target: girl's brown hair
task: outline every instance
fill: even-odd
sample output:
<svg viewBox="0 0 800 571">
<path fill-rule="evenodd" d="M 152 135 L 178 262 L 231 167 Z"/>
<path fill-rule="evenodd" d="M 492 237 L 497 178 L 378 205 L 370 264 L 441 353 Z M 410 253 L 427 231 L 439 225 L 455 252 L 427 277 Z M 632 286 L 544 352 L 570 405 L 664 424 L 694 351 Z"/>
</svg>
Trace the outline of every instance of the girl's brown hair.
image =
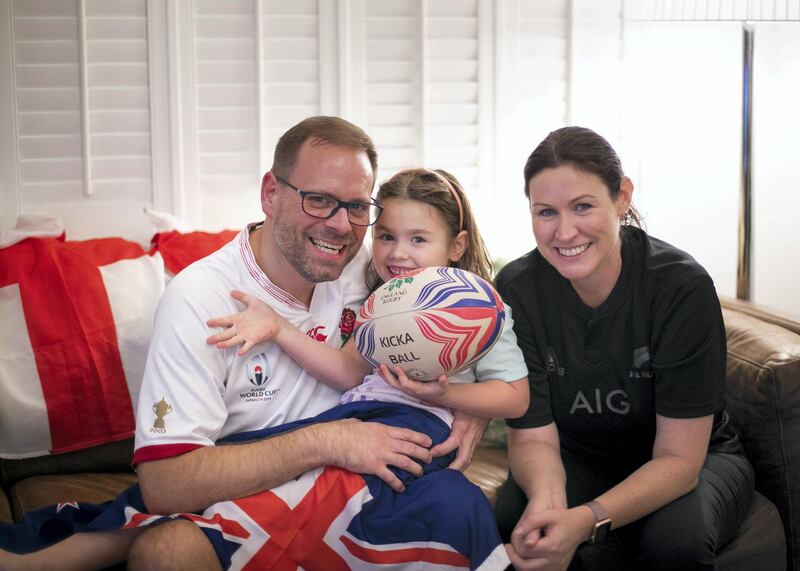
<svg viewBox="0 0 800 571">
<path fill-rule="evenodd" d="M 490 256 L 478 229 L 468 200 L 459 182 L 452 174 L 440 169 L 434 171 L 423 168 L 415 168 L 398 172 L 380 185 L 376 198 L 380 202 L 392 199 L 416 200 L 433 206 L 441 215 L 449 231 L 451 241 L 463 230 L 467 232 L 467 244 L 464 253 L 458 262 L 451 263 L 451 265 L 471 272 L 489 281 L 492 281 L 492 266 Z M 370 265 L 367 278 L 368 283 L 375 288 L 381 284 L 375 273 L 374 268 Z"/>
</svg>

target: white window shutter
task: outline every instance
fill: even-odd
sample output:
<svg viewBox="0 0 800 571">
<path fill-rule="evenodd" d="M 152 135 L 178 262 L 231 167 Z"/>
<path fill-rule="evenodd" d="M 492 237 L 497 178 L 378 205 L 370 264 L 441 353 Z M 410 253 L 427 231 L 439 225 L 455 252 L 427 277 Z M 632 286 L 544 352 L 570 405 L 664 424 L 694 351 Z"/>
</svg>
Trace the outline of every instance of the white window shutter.
<svg viewBox="0 0 800 571">
<path fill-rule="evenodd" d="M 123 219 L 118 226 L 113 213 L 127 210 L 126 205 L 147 203 L 151 198 L 152 188 L 150 137 L 146 0 L 57 2 L 15 0 L 12 5 L 17 115 L 21 206 L 22 211 L 49 213 L 63 218 L 72 238 L 123 233 L 134 227 Z"/>
<path fill-rule="evenodd" d="M 78 197 L 84 188 L 82 161 L 81 111 L 80 106 L 81 94 L 79 60 L 77 3 L 61 3 L 57 7 L 16 0 L 13 5 L 14 52 L 19 138 L 20 183 L 24 207 L 33 206 L 37 203 Z"/>
<path fill-rule="evenodd" d="M 85 68 L 88 97 L 88 144 L 91 192 L 98 197 L 120 198 L 137 203 L 147 203 L 151 198 L 152 182 L 151 167 L 146 0 L 130 0 L 110 2 L 102 0 L 86 0 L 84 24 L 86 42 L 86 55 Z"/>
<path fill-rule="evenodd" d="M 363 127 L 373 139 L 378 150 L 380 170 L 379 181 L 386 178 L 398 170 L 423 164 L 423 135 L 421 90 L 422 78 L 420 2 L 416 0 L 403 0 L 390 2 L 365 2 L 363 15 L 365 71 L 363 87 L 356 85 L 354 89 L 362 88 L 364 93 Z"/>
<path fill-rule="evenodd" d="M 490 14 L 480 11 L 478 0 L 405 0 L 392 2 L 363 2 L 363 14 L 356 13 L 353 17 L 363 17 L 365 72 L 363 78 L 364 111 L 362 124 L 374 140 L 379 151 L 382 180 L 401 169 L 418 166 L 447 169 L 459 179 L 470 194 L 478 194 L 481 145 L 491 146 L 491 140 L 480 141 L 482 109 L 491 109 L 490 90 L 481 90 L 481 81 L 492 81 L 481 76 L 480 55 L 479 14 Z M 486 100 L 480 101 L 481 92 Z"/>
<path fill-rule="evenodd" d="M 208 228 L 237 227 L 244 221 L 254 220 L 261 216 L 258 191 L 262 174 L 271 166 L 275 142 L 285 130 L 303 118 L 319 113 L 319 71 L 318 6 L 316 0 L 302 0 L 289 3 L 276 0 L 240 0 L 225 2 L 197 0 L 194 17 L 196 98 L 197 173 L 201 202 L 201 225 Z"/>
<path fill-rule="evenodd" d="M 211 0 L 194 1 L 194 85 L 196 153 L 196 173 L 200 206 L 200 226 L 215 229 L 226 226 L 230 220 L 239 218 L 239 204 L 247 191 L 254 189 L 257 178 L 257 122 L 258 94 L 256 85 L 257 49 L 254 2 L 250 0 L 219 2 Z"/>
<path fill-rule="evenodd" d="M 271 166 L 275 142 L 290 127 L 303 119 L 320 113 L 320 50 L 318 4 L 317 0 L 296 0 L 292 2 L 284 2 L 280 0 L 263 0 L 262 31 L 262 117 L 261 121 L 263 146 L 262 161 L 263 172 Z"/>
<path fill-rule="evenodd" d="M 478 0 L 449 0 L 444 2 L 427 2 L 425 25 L 426 30 L 425 65 L 425 163 L 430 166 L 444 168 L 456 176 L 472 199 L 476 199 L 479 192 L 479 163 L 480 151 L 479 98 L 481 77 L 479 71 Z"/>
</svg>

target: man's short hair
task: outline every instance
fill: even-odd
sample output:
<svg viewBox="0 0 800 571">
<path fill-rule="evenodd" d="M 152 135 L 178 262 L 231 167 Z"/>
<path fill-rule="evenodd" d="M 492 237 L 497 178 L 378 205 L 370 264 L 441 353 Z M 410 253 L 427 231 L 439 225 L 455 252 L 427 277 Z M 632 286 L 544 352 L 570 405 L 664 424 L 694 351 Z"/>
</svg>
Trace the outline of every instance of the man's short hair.
<svg viewBox="0 0 800 571">
<path fill-rule="evenodd" d="M 371 165 L 373 174 L 373 185 L 377 176 L 377 154 L 374 144 L 368 135 L 359 127 L 341 118 L 332 116 L 313 116 L 305 119 L 288 130 L 280 138 L 275 148 L 272 171 L 282 176 L 289 176 L 294 166 L 300 149 L 306 140 L 313 139 L 312 145 L 330 144 L 346 146 L 355 150 L 365 152 Z"/>
</svg>

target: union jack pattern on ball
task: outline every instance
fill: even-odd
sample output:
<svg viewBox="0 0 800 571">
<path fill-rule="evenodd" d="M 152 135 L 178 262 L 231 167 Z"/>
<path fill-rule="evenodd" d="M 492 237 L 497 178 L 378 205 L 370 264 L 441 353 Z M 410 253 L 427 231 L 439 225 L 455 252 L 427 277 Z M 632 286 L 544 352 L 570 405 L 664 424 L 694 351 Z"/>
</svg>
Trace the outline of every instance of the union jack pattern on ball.
<svg viewBox="0 0 800 571">
<path fill-rule="evenodd" d="M 359 311 L 356 324 L 355 340 L 360 354 L 375 367 L 381 364 L 401 366 L 411 378 L 418 380 L 435 380 L 440 374 L 452 375 L 474 364 L 493 346 L 501 333 L 505 317 L 504 306 L 498 294 L 488 282 L 465 270 L 447 267 L 430 267 L 413 271 L 395 278 L 384 284 L 369 296 Z"/>
</svg>

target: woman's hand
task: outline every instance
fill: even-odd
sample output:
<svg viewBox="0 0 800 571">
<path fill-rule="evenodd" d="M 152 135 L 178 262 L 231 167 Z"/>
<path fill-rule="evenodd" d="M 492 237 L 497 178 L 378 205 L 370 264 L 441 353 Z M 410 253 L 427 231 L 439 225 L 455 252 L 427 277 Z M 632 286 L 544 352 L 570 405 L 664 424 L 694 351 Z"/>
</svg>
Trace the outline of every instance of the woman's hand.
<svg viewBox="0 0 800 571">
<path fill-rule="evenodd" d="M 225 327 L 224 331 L 207 337 L 207 343 L 214 344 L 221 349 L 242 345 L 238 352 L 239 355 L 243 355 L 258 343 L 274 339 L 280 332 L 285 322 L 284 318 L 277 314 L 274 309 L 257 298 L 233 289 L 230 296 L 246 305 L 246 309 L 236 314 L 209 319 L 206 324 L 211 327 Z"/>
<path fill-rule="evenodd" d="M 558 508 L 532 513 L 534 509 L 530 503 L 512 534 L 511 542 L 506 548 L 513 565 L 517 570 L 562 570 L 568 567 L 578 546 L 587 538 L 594 522 L 594 515 L 588 507 L 582 506 L 571 509 Z"/>
<path fill-rule="evenodd" d="M 381 364 L 377 371 L 389 385 L 412 397 L 435 404 L 440 404 L 441 400 L 445 398 L 448 390 L 448 379 L 446 375 L 442 375 L 435 381 L 426 382 L 413 380 L 408 377 L 402 368 L 395 366 L 392 371 L 386 364 Z"/>
<path fill-rule="evenodd" d="M 529 501 L 512 534 L 512 542 L 517 552 L 522 556 L 526 556 L 529 552 L 536 544 L 543 534 L 543 530 L 536 526 L 534 516 L 543 512 L 556 509 L 565 508 L 566 506 L 556 505 L 548 494 L 536 494 L 533 499 Z"/>
</svg>

